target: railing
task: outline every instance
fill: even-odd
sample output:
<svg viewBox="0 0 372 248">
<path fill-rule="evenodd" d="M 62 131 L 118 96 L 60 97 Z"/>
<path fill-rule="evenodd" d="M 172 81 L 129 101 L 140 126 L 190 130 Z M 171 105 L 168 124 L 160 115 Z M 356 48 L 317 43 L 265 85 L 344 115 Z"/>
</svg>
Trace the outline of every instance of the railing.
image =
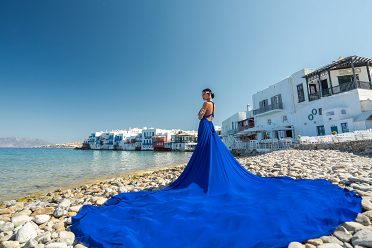
<svg viewBox="0 0 372 248">
<path fill-rule="evenodd" d="M 230 135 L 238 133 L 238 129 L 231 129 L 233 130 L 229 130 L 228 129 L 227 134 Z"/>
<path fill-rule="evenodd" d="M 253 110 L 253 115 L 255 115 L 267 112 L 272 110 L 279 109 L 283 109 L 283 103 L 276 103 L 274 104 L 273 104 L 266 106 L 263 107 L 255 110 Z"/>
<path fill-rule="evenodd" d="M 316 93 L 309 94 L 309 101 L 312 101 L 317 100 L 321 98 L 321 93 L 319 92 L 314 92 Z"/>
<path fill-rule="evenodd" d="M 344 92 L 345 92 L 356 89 L 356 88 L 363 89 L 372 89 L 371 83 L 363 81 L 357 81 L 356 84 L 352 81 L 346 83 L 344 83 L 337 86 L 327 89 L 322 89 L 321 92 L 317 92 L 310 94 L 309 95 L 309 101 L 312 101 L 320 99 L 321 97 L 325 97 L 330 96 L 333 94 L 338 94 Z"/>
<path fill-rule="evenodd" d="M 322 91 L 322 97 L 325 97 L 333 95 L 332 94 L 332 90 L 329 88 L 325 89 L 322 89 L 321 93 Z"/>
</svg>

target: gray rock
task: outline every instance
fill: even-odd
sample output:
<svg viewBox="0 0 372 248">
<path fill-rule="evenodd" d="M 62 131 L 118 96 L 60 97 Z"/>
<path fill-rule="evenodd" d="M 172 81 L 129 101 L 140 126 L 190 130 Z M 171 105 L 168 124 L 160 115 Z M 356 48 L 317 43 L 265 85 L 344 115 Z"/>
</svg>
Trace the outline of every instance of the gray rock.
<svg viewBox="0 0 372 248">
<path fill-rule="evenodd" d="M 346 228 L 349 231 L 354 231 L 358 228 L 362 228 L 365 226 L 361 224 L 356 222 L 345 222 L 342 226 Z"/>
<path fill-rule="evenodd" d="M 14 229 L 14 223 L 10 222 L 8 222 L 0 221 L 0 232 L 4 232 L 11 231 Z"/>
<path fill-rule="evenodd" d="M 17 227 L 26 223 L 27 222 L 32 220 L 32 217 L 30 217 L 24 214 L 20 214 L 22 215 L 14 215 L 11 219 L 11 221 L 14 225 L 14 227 Z"/>
<path fill-rule="evenodd" d="M 302 244 L 298 242 L 291 242 L 288 247 L 289 248 L 305 248 L 305 245 Z"/>
<path fill-rule="evenodd" d="M 349 242 L 351 240 L 352 236 L 349 232 L 335 231 L 333 234 L 335 237 L 344 242 Z"/>
<path fill-rule="evenodd" d="M 318 248 L 343 248 L 343 246 L 339 244 L 335 243 L 325 243 L 319 246 L 316 247 Z"/>
<path fill-rule="evenodd" d="M 118 193 L 120 194 L 123 193 L 127 193 L 128 189 L 127 191 L 127 188 L 123 187 L 121 187 L 118 189 Z"/>
<path fill-rule="evenodd" d="M 37 236 L 37 232 L 36 231 L 31 223 L 27 223 L 17 232 L 16 237 L 16 241 L 18 241 L 20 243 L 24 243 L 28 241 L 29 239 L 34 238 Z"/>
<path fill-rule="evenodd" d="M 31 238 L 32 239 L 29 239 L 25 245 L 24 244 L 23 248 L 36 248 L 36 247 L 38 243 L 35 239 Z"/>
<path fill-rule="evenodd" d="M 75 206 L 71 206 L 69 209 L 69 212 L 79 212 L 81 210 L 82 206 L 83 205 L 79 205 Z"/>
<path fill-rule="evenodd" d="M 55 243 L 51 243 L 49 244 L 44 246 L 44 248 L 67 248 L 67 244 L 62 242 L 53 242 Z"/>
<path fill-rule="evenodd" d="M 19 248 L 20 246 L 19 242 L 17 241 L 6 241 L 2 243 L 2 247 L 5 248 Z"/>
<path fill-rule="evenodd" d="M 46 203 L 45 202 L 37 201 L 37 204 L 33 204 L 30 208 L 33 212 L 37 210 L 38 209 L 45 208 Z"/>
<path fill-rule="evenodd" d="M 87 246 L 83 245 L 85 244 L 79 243 L 75 245 L 74 248 L 87 248 Z"/>
<path fill-rule="evenodd" d="M 59 218 L 68 214 L 67 210 L 60 208 L 57 206 L 54 211 L 53 214 L 54 217 Z"/>
<path fill-rule="evenodd" d="M 68 244 L 66 245 L 72 245 L 75 239 L 75 237 L 74 233 L 66 231 L 61 231 L 59 234 L 59 236 L 60 240 L 66 243 Z"/>
<path fill-rule="evenodd" d="M 358 214 L 357 219 L 356 217 L 355 222 L 361 223 L 363 225 L 367 226 L 371 225 L 371 221 L 370 220 L 367 216 L 362 214 Z"/>
<path fill-rule="evenodd" d="M 365 212 L 366 211 L 372 210 L 372 204 L 367 198 L 366 200 L 363 196 L 362 203 L 362 208 Z"/>
<path fill-rule="evenodd" d="M 34 222 L 40 225 L 41 224 L 45 223 L 49 221 L 50 217 L 49 215 L 36 215 L 34 218 Z"/>
<path fill-rule="evenodd" d="M 319 238 L 322 240 L 324 244 L 327 243 L 334 243 L 338 244 L 342 246 L 343 244 L 344 243 L 335 237 L 331 236 L 323 236 Z"/>
<path fill-rule="evenodd" d="M 371 220 L 372 220 L 372 210 L 364 212 L 361 214 L 364 215 L 367 217 Z"/>
<path fill-rule="evenodd" d="M 354 234 L 354 235 L 352 238 L 352 243 L 355 247 L 357 245 L 361 246 L 372 247 L 372 231 L 370 230 L 361 230 Z"/>
<path fill-rule="evenodd" d="M 63 201 L 59 203 L 58 206 L 60 208 L 68 210 L 68 209 L 70 206 L 71 205 L 71 201 L 68 199 L 63 199 L 65 200 L 61 200 Z"/>
<path fill-rule="evenodd" d="M 66 219 L 65 222 L 67 225 L 72 225 L 72 221 L 71 217 L 70 217 Z"/>
<path fill-rule="evenodd" d="M 9 207 L 12 206 L 16 204 L 16 200 L 12 199 L 14 200 L 5 201 L 1 203 L 5 205 L 7 206 L 5 207 Z"/>
<path fill-rule="evenodd" d="M 51 234 L 50 232 L 46 232 L 42 234 L 41 234 L 36 237 L 35 236 L 35 240 L 39 243 L 41 243 L 45 244 L 50 241 L 51 241 Z"/>
<path fill-rule="evenodd" d="M 17 213 L 18 214 L 23 214 L 29 216 L 32 214 L 32 211 L 28 209 L 24 209 L 26 210 L 23 210 Z"/>
<path fill-rule="evenodd" d="M 353 248 L 353 246 L 349 243 L 344 242 L 343 248 Z"/>
</svg>

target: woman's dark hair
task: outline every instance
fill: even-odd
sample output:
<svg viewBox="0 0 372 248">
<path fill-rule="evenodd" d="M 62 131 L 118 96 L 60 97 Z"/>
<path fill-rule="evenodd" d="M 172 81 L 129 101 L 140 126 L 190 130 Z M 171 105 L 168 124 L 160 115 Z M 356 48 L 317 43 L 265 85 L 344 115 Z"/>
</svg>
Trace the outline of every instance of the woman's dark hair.
<svg viewBox="0 0 372 248">
<path fill-rule="evenodd" d="M 205 89 L 201 92 L 205 92 L 206 93 L 211 94 L 212 100 L 214 97 L 214 93 L 212 93 L 212 91 L 208 88 Z"/>
</svg>

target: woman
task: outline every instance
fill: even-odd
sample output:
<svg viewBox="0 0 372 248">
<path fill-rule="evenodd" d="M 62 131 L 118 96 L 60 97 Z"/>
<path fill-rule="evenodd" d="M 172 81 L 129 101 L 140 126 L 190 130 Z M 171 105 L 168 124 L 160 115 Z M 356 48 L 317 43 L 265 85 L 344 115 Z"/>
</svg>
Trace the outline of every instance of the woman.
<svg viewBox="0 0 372 248">
<path fill-rule="evenodd" d="M 209 88 L 202 91 L 204 103 L 198 115 L 200 122 L 198 132 L 198 143 L 188 165 L 178 179 L 168 187 L 159 191 L 126 193 L 114 196 L 104 205 L 100 207 L 85 205 L 76 217 L 72 218 L 73 225 L 69 228 L 75 233 L 77 239 L 91 247 L 286 247 L 292 241 L 303 241 L 332 233 L 337 226 L 346 221 L 353 221 L 361 210 L 361 198 L 352 192 L 334 185 L 325 180 L 308 180 L 304 179 L 294 180 L 288 177 L 273 177 L 261 178 L 245 170 L 230 153 L 215 131 L 212 122 L 215 111 L 215 106 L 211 99 L 215 96 Z"/>
</svg>

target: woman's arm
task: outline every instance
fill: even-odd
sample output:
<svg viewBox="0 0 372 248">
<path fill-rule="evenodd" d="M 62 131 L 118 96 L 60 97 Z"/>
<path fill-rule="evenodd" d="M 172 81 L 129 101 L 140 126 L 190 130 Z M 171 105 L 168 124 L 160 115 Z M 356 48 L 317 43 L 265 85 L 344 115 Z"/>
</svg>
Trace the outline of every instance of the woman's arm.
<svg viewBox="0 0 372 248">
<path fill-rule="evenodd" d="M 205 114 L 208 106 L 206 101 L 205 103 L 204 101 L 204 103 L 201 109 L 198 114 L 199 120 L 201 120 Z"/>
</svg>

